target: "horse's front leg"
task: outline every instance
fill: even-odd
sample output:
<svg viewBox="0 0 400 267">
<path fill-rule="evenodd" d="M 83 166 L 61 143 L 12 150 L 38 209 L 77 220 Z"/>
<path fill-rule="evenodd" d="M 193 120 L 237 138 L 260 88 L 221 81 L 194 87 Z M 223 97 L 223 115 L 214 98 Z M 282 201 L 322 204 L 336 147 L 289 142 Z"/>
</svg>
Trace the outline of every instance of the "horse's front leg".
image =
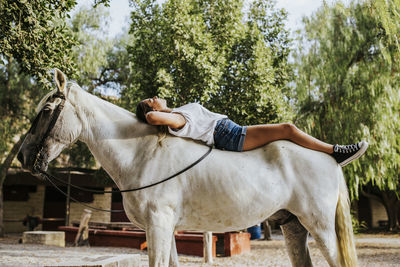
<svg viewBox="0 0 400 267">
<path fill-rule="evenodd" d="M 173 233 L 171 245 L 170 254 L 170 258 L 169 267 L 179 267 L 179 263 L 177 251 L 175 239 L 175 237 L 174 233 Z"/>
<path fill-rule="evenodd" d="M 164 212 L 151 212 L 152 214 L 148 217 L 149 219 L 146 229 L 146 237 L 148 245 L 149 267 L 168 267 L 170 261 L 172 240 L 174 231 L 173 216 L 172 214 L 167 214 Z"/>
</svg>

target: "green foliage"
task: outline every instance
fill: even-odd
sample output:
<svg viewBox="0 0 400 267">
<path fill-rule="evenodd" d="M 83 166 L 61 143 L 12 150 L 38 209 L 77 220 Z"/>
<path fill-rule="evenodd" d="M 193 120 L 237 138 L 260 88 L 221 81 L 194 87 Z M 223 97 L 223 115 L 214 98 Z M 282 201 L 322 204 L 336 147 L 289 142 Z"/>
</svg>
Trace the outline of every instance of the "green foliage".
<svg viewBox="0 0 400 267">
<path fill-rule="evenodd" d="M 353 231 L 354 234 L 357 234 L 361 232 L 366 230 L 368 227 L 365 221 L 361 221 L 361 222 L 356 218 L 356 214 L 353 212 L 351 212 L 352 223 Z"/>
<path fill-rule="evenodd" d="M 0 127 L 2 134 L 2 139 L 0 145 L 0 158 L 3 160 L 7 152 L 29 125 L 29 119 L 33 117 L 36 103 L 46 92 L 43 88 L 52 86 L 50 82 L 52 76 L 49 70 L 58 67 L 71 75 L 74 70 L 71 54 L 72 47 L 75 43 L 69 30 L 65 28 L 64 20 L 68 11 L 75 5 L 75 1 L 42 1 L 38 0 L 28 1 L 20 0 L 18 1 L 0 1 L 0 100 L 1 104 L 0 111 Z M 2 166 L 6 170 L 9 166 Z"/>
<path fill-rule="evenodd" d="M 74 0 L 59 1 L 31 0 L 33 1 L 20 0 L 16 1 L 0 1 L 0 55 L 1 65 L 6 65 L 11 57 L 20 65 L 20 71 L 31 75 L 43 84 L 48 85 L 48 82 L 51 78 L 49 70 L 55 67 L 59 68 L 69 75 L 74 74 L 74 66 L 72 62 L 70 50 L 75 43 L 63 21 L 67 13 L 76 3 Z"/>
<path fill-rule="evenodd" d="M 372 14 L 377 17 L 380 22 L 382 27 L 386 32 L 386 36 L 391 44 L 397 46 L 397 49 L 400 50 L 400 46 L 399 33 L 398 29 L 400 28 L 400 4 L 399 0 L 376 0 L 370 2 L 370 10 Z"/>
<path fill-rule="evenodd" d="M 86 89 L 91 92 L 99 85 L 98 81 L 103 69 L 108 63 L 107 55 L 113 46 L 113 42 L 107 38 L 103 38 L 106 34 L 106 27 L 109 19 L 109 15 L 103 7 L 100 6 L 96 8 L 86 7 L 81 8 L 74 15 L 70 21 L 70 26 L 74 37 L 78 42 L 78 44 L 72 48 L 74 61 L 77 67 L 77 77 L 76 81 L 81 87 Z"/>
<path fill-rule="evenodd" d="M 251 6 L 248 17 L 243 10 L 243 0 L 207 1 L 181 0 L 170 0 L 161 5 L 152 0 L 135 1 L 130 33 L 135 37 L 129 49 L 132 68 L 131 83 L 122 93 L 123 105 L 134 111 L 137 102 L 142 99 L 156 95 L 166 98 L 171 106 L 177 106 L 192 102 L 199 102 L 213 111 L 226 114 L 239 123 L 244 124 L 275 122 L 290 119 L 290 114 L 285 107 L 283 91 L 288 78 L 289 68 L 287 62 L 289 50 L 288 32 L 284 32 L 283 25 L 286 15 L 283 11 L 273 10 L 274 1 L 257 1 Z"/>
<path fill-rule="evenodd" d="M 399 33 L 400 29 L 397 17 L 400 7 L 399 3 L 390 1 L 391 11 L 386 12 L 383 19 L 381 1 L 358 1 L 345 8 L 340 2 L 331 6 L 325 5 L 310 18 L 304 18 L 305 27 L 299 38 L 299 48 L 295 57 L 297 76 L 295 80 L 296 100 L 299 107 L 297 121 L 305 127 L 309 133 L 330 143 L 351 143 L 363 139 L 367 140 L 370 146 L 365 156 L 344 169 L 346 176 L 349 180 L 350 189 L 352 197 L 357 197 L 359 187 L 371 181 L 382 189 L 398 190 L 399 183 L 400 147 L 400 139 L 397 133 L 400 126 L 399 59 L 399 50 L 396 44 L 397 37 L 393 37 L 391 33 Z"/>
<path fill-rule="evenodd" d="M 78 76 L 75 80 L 81 87 L 92 93 L 101 93 L 106 91 L 106 94 L 117 94 L 126 87 L 130 82 L 131 71 L 127 49 L 129 41 L 131 43 L 131 38 L 126 31 L 112 39 L 105 37 L 110 16 L 106 9 L 99 5 L 97 8 L 83 7 L 70 19 L 68 24 L 71 29 L 73 36 L 80 43 L 73 48 L 73 57 L 78 70 Z"/>
<path fill-rule="evenodd" d="M 261 32 L 267 45 L 271 49 L 272 55 L 273 65 L 275 73 L 275 85 L 283 89 L 285 93 L 288 92 L 288 83 L 290 80 L 293 73 L 291 65 L 287 61 L 291 51 L 290 46 L 292 44 L 292 40 L 289 36 L 289 31 L 285 29 L 285 22 L 287 18 L 287 12 L 283 9 L 274 9 L 275 1 L 264 1 L 253 1 L 251 8 L 250 20 L 258 25 L 258 28 Z"/>
<path fill-rule="evenodd" d="M 39 87 L 35 85 L 29 76 L 22 73 L 18 64 L 10 59 L 5 67 L 0 67 L 0 132 L 2 137 L 0 141 L 0 162 L 5 158 L 6 154 L 11 148 L 12 143 L 18 141 L 14 139 L 29 126 L 29 118 L 32 118 L 34 114 L 34 101 L 38 100 L 38 96 L 42 95 Z"/>
</svg>

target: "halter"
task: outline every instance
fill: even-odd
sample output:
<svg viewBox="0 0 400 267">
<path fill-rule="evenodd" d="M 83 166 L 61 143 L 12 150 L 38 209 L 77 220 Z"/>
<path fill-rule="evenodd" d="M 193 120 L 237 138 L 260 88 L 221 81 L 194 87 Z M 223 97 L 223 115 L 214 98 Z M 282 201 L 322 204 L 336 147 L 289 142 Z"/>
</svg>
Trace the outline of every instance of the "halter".
<svg viewBox="0 0 400 267">
<path fill-rule="evenodd" d="M 33 170 L 36 171 L 40 172 L 40 169 L 38 165 L 40 161 L 44 159 L 43 150 L 44 145 L 46 140 L 49 136 L 55 125 L 64 106 L 65 102 L 65 98 L 64 94 L 60 93 L 57 93 L 52 96 L 61 99 L 61 102 L 57 106 L 52 114 L 50 122 L 46 131 L 43 135 L 40 142 L 35 146 L 37 153 L 36 157 L 35 158 L 33 166 Z M 30 130 L 29 129 L 29 133 L 44 110 L 42 109 L 37 116 L 34 121 Z"/>
</svg>

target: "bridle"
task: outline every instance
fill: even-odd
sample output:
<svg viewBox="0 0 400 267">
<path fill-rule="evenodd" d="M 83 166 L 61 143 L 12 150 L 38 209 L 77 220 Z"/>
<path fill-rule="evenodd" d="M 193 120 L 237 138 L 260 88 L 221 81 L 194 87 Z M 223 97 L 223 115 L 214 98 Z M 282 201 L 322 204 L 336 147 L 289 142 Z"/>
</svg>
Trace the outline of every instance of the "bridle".
<svg viewBox="0 0 400 267">
<path fill-rule="evenodd" d="M 37 152 L 33 165 L 33 170 L 39 172 L 40 172 L 40 167 L 38 166 L 39 162 L 43 160 L 44 159 L 43 150 L 46 139 L 49 137 L 50 133 L 53 129 L 65 104 L 65 98 L 64 94 L 58 92 L 58 93 L 54 94 L 52 97 L 61 99 L 61 101 L 57 106 L 51 116 L 51 119 L 46 131 L 43 135 L 40 142 L 35 146 L 36 152 Z M 27 132 L 31 132 L 31 131 L 35 125 L 35 124 L 43 112 L 44 108 L 38 113 L 38 114 L 33 123 L 31 129 Z"/>
<path fill-rule="evenodd" d="M 61 179 L 54 176 L 45 171 L 41 170 L 39 165 L 40 161 L 44 159 L 43 150 L 45 141 L 50 135 L 50 133 L 54 127 L 65 104 L 65 98 L 64 94 L 58 92 L 52 96 L 61 99 L 61 102 L 57 106 L 51 116 L 50 122 L 46 131 L 43 135 L 40 142 L 35 146 L 37 153 L 34 162 L 33 166 L 33 170 L 43 175 L 59 192 L 68 197 L 72 200 L 82 205 L 95 210 L 109 212 L 124 212 L 124 210 L 109 210 L 97 208 L 83 203 L 69 196 L 55 184 L 56 183 L 50 179 L 52 179 L 80 190 L 83 191 L 95 193 L 105 193 L 112 194 L 117 193 L 132 192 L 141 190 L 155 186 L 165 182 L 185 172 L 196 165 L 200 162 L 212 152 L 212 146 L 209 147 L 209 150 L 193 163 L 183 169 L 172 175 L 157 182 L 147 185 L 141 187 L 123 190 L 107 191 L 95 190 L 77 186 L 67 182 L 65 182 Z M 35 124 L 41 115 L 43 108 L 37 116 L 28 132 L 29 133 L 34 128 Z"/>
</svg>

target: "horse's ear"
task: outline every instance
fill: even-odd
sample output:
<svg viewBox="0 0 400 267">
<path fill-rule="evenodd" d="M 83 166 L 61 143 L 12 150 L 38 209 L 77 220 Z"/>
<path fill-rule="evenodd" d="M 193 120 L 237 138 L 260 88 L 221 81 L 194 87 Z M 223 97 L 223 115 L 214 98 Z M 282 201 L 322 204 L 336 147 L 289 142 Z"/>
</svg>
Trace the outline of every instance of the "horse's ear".
<svg viewBox="0 0 400 267">
<path fill-rule="evenodd" d="M 58 92 L 63 93 L 67 82 L 65 74 L 61 71 L 59 69 L 55 68 L 54 73 L 54 77 L 55 81 L 58 91 Z"/>
</svg>

